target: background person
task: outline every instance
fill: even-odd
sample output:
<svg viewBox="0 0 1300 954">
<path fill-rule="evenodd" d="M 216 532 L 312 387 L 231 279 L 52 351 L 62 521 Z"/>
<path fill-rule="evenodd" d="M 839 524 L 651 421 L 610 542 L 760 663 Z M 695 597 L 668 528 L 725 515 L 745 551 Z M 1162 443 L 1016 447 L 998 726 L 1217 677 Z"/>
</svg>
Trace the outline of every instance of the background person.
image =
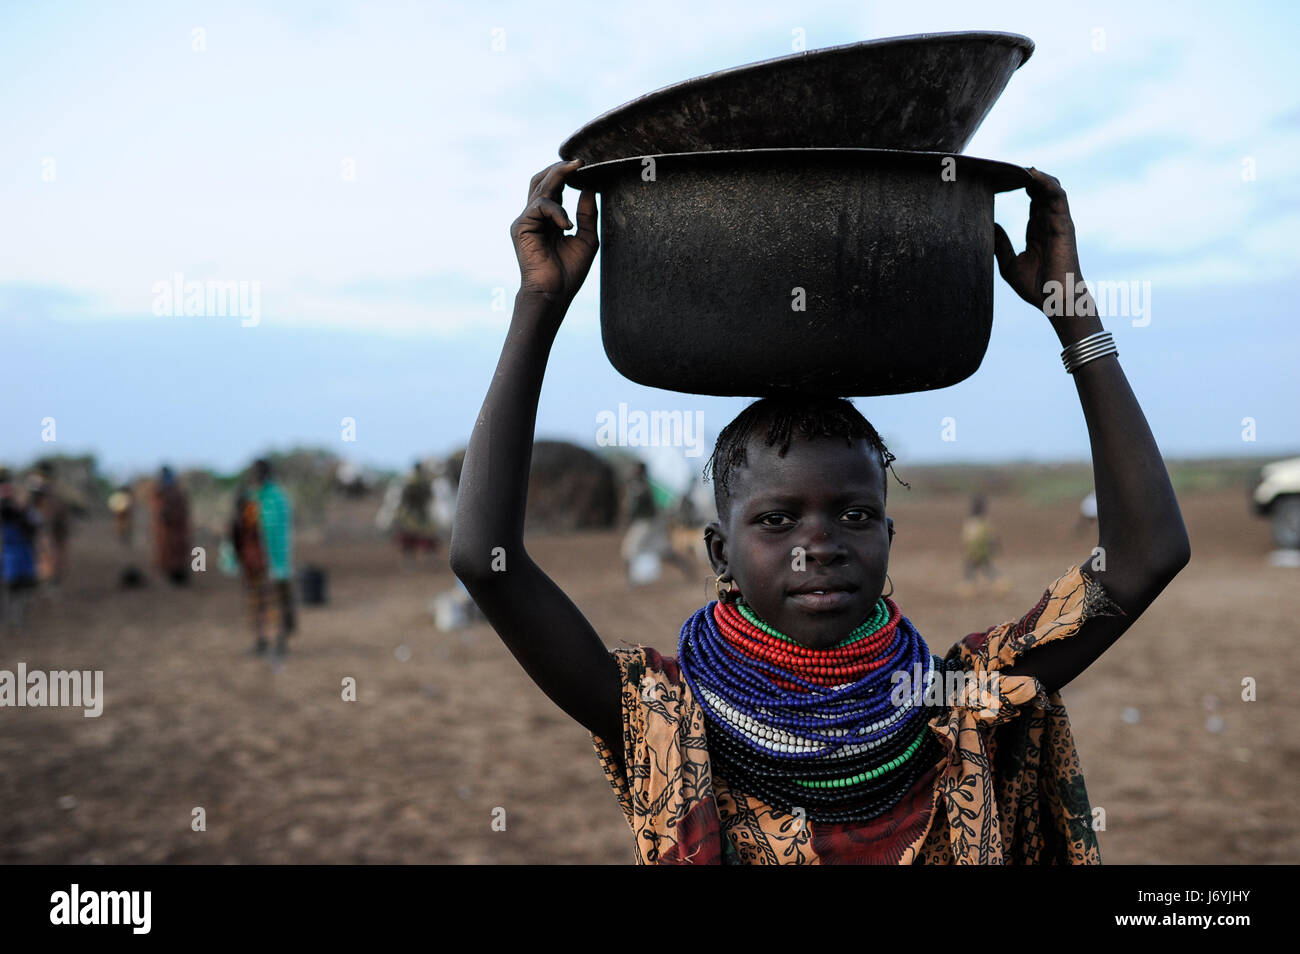
<svg viewBox="0 0 1300 954">
<path fill-rule="evenodd" d="M 254 639 L 253 654 L 264 655 L 269 648 L 268 633 L 274 608 L 272 589 L 269 579 L 258 504 L 248 486 L 242 483 L 237 490 L 229 533 L 231 547 L 241 576 L 246 610 Z"/>
<path fill-rule="evenodd" d="M 252 467 L 253 495 L 257 504 L 268 580 L 278 612 L 274 617 L 275 653 L 278 657 L 286 652 L 288 638 L 296 629 L 296 618 L 292 588 L 292 508 L 288 497 L 283 488 L 274 478 L 270 462 L 259 458 Z"/>
<path fill-rule="evenodd" d="M 402 489 L 394 521 L 395 533 L 404 562 L 409 562 L 419 554 L 430 554 L 437 548 L 437 533 L 431 515 L 434 493 L 432 482 L 419 461 L 413 464 L 412 471 Z"/>
<path fill-rule="evenodd" d="M 159 571 L 175 585 L 185 585 L 189 580 L 191 555 L 190 540 L 190 510 L 188 498 L 169 466 L 164 465 L 160 470 L 154 494 L 154 509 L 155 513 L 154 530 L 156 559 Z"/>
<path fill-rule="evenodd" d="M 53 464 L 47 460 L 38 465 L 37 474 L 33 476 L 32 504 L 41 512 L 41 523 L 37 544 L 38 576 L 50 593 L 56 591 L 62 583 L 66 571 L 71 517 L 70 507 L 60 492 L 55 476 Z"/>
<path fill-rule="evenodd" d="M 129 549 L 132 543 L 134 524 L 134 496 L 131 486 L 124 484 L 116 489 L 108 498 L 108 507 L 114 518 L 115 531 L 119 544 L 123 547 Z"/>
<path fill-rule="evenodd" d="M 36 537 L 39 525 L 39 515 L 34 508 L 20 497 L 18 487 L 7 468 L 0 468 L 0 623 L 6 628 L 20 629 L 26 625 L 27 610 L 38 581 L 35 553 Z"/>
<path fill-rule="evenodd" d="M 970 513 L 964 521 L 961 532 L 964 578 L 962 588 L 963 595 L 973 595 L 981 577 L 996 589 L 1002 589 L 1002 582 L 993 563 L 993 558 L 1000 549 L 1000 542 L 987 512 L 987 500 L 982 494 L 972 497 Z"/>
</svg>

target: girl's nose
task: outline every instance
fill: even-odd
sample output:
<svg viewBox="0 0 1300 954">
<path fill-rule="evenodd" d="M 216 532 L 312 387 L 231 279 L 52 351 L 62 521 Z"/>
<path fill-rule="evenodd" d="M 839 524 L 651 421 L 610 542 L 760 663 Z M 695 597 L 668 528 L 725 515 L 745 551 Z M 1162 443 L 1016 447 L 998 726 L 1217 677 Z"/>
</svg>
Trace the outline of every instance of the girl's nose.
<svg viewBox="0 0 1300 954">
<path fill-rule="evenodd" d="M 820 562 L 838 558 L 846 554 L 847 550 L 839 539 L 837 531 L 824 521 L 814 521 L 810 532 L 804 543 L 805 552 L 811 558 Z"/>
</svg>

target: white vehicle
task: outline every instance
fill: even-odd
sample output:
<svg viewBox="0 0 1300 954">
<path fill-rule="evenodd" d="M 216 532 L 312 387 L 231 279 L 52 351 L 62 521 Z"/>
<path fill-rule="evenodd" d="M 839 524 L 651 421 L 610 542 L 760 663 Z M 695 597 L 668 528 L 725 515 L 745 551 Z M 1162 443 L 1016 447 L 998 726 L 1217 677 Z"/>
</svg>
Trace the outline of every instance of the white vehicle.
<svg viewBox="0 0 1300 954">
<path fill-rule="evenodd" d="M 1252 493 L 1252 503 L 1256 515 L 1271 517 L 1273 541 L 1279 549 L 1300 550 L 1300 456 L 1267 464 L 1261 470 L 1258 481 Z"/>
</svg>

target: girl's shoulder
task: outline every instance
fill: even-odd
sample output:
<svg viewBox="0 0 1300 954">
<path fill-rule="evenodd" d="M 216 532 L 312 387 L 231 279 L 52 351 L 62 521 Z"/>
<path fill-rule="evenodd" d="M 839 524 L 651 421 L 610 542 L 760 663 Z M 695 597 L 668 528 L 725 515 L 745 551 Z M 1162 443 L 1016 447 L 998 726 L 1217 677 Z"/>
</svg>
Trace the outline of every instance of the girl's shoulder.
<svg viewBox="0 0 1300 954">
<path fill-rule="evenodd" d="M 664 655 L 652 647 L 637 646 L 611 649 L 611 654 L 618 663 L 625 684 L 639 685 L 647 680 L 675 687 L 684 683 L 677 657 Z"/>
<path fill-rule="evenodd" d="M 977 632 L 970 633 L 954 644 L 947 660 L 978 668 L 998 669 L 1010 667 L 1029 650 L 1040 644 L 1068 638 L 1078 633 L 1084 622 L 1096 616 L 1123 615 L 1123 610 L 1111 600 L 1103 584 L 1079 565 L 1073 565 L 1043 591 L 1037 603 L 1023 616 Z"/>
</svg>

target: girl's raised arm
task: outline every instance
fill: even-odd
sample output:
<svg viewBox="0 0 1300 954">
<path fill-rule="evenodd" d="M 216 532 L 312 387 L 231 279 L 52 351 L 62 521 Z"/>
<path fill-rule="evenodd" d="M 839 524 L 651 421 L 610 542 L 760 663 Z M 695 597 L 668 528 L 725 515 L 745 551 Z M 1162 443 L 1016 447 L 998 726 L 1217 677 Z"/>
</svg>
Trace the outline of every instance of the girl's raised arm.
<svg viewBox="0 0 1300 954">
<path fill-rule="evenodd" d="M 501 357 L 467 448 L 461 476 L 450 551 L 451 567 L 504 642 L 539 688 L 566 713 L 621 753 L 621 696 L 617 664 L 582 613 L 530 557 L 523 546 L 524 517 L 537 406 L 550 347 L 571 301 L 588 273 L 598 247 L 596 203 L 593 192 L 583 192 L 577 208 L 578 232 L 568 237 L 563 231 L 572 226 L 560 202 L 566 176 L 578 166 L 577 160 L 553 164 L 532 178 L 527 206 L 510 228 L 521 270 L 521 285 Z"/>
<path fill-rule="evenodd" d="M 1103 565 L 1091 551 L 1079 566 L 1102 583 L 1110 597 L 1127 615 L 1088 618 L 1074 637 L 1045 645 L 1024 656 L 1009 673 L 1035 675 L 1049 692 L 1061 688 L 1091 664 L 1127 630 L 1190 560 L 1190 542 L 1164 462 L 1143 413 L 1114 354 L 1082 363 L 1073 373 L 1090 437 Z M 1064 348 L 1103 329 L 1090 292 L 1076 299 L 1066 291 L 1065 309 L 1048 308 L 1049 301 L 1062 302 L 1061 289 L 1079 289 L 1082 283 L 1074 228 L 1065 192 L 1056 178 L 1032 169 L 1033 183 L 1026 188 L 1032 199 L 1024 251 L 1017 255 L 1001 226 L 995 226 L 995 248 L 1000 274 L 1022 298 L 1046 312 Z"/>
</svg>

